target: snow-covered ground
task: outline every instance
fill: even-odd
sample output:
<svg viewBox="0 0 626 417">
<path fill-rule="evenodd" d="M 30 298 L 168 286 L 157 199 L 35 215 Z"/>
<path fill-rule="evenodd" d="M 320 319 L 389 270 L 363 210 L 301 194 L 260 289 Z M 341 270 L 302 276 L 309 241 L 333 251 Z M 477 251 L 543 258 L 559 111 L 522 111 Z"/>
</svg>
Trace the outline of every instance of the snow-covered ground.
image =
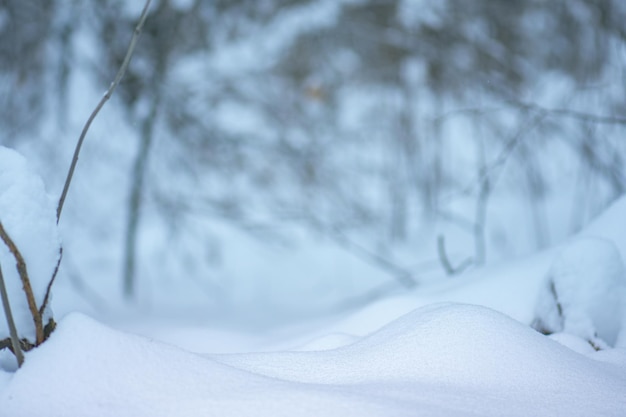
<svg viewBox="0 0 626 417">
<path fill-rule="evenodd" d="M 5 385 L 1 395 L 2 415 L 91 416 L 336 416 L 542 416 L 620 416 L 626 408 L 626 354 L 616 349 L 580 355 L 498 312 L 483 307 L 454 304 L 439 304 L 414 311 L 351 345 L 332 350 L 229 355 L 199 355 L 165 344 L 108 328 L 82 315 L 69 315 L 51 340 L 28 356 L 25 366 L 12 377 L 3 376 Z"/>
<path fill-rule="evenodd" d="M 581 228 L 622 190 L 619 154 L 624 153 L 619 106 L 623 101 L 623 49 L 620 43 L 599 78 L 585 79 L 583 88 L 560 71 L 534 75 L 519 99 L 556 111 L 544 121 L 502 102 L 466 80 L 468 99 L 447 99 L 428 87 L 428 62 L 418 54 L 402 62 L 399 85 L 387 91 L 387 82 L 376 81 L 390 63 L 360 58 L 361 46 L 319 49 L 322 65 L 301 80 L 276 75 L 275 66 L 302 34 L 316 36 L 343 23 L 340 17 L 363 0 L 322 0 L 288 5 L 267 22 L 233 14 L 212 25 L 211 48 L 181 47 L 163 74 L 163 110 L 178 106 L 190 129 L 168 127 L 166 113 L 157 118 L 138 245 L 137 294 L 131 306 L 121 299 L 124 229 L 139 127 L 154 90 L 129 107 L 116 95 L 93 123 L 58 232 L 52 196 L 60 194 L 64 173 L 80 131 L 109 81 L 102 83 L 114 43 L 105 46 L 92 7 L 60 7 L 51 27 L 72 27 L 69 43 L 51 35 L 43 67 L 48 69 L 41 120 L 30 129 L 0 132 L 0 222 L 24 255 L 37 307 L 41 306 L 57 261 L 63 235 L 64 260 L 43 322 L 53 315 L 59 326 L 48 341 L 28 353 L 21 369 L 9 349 L 0 350 L 0 417 L 59 416 L 474 416 L 626 416 L 626 195 L 574 237 L 533 255 Z M 213 199 L 232 188 L 246 198 L 234 200 L 263 222 L 270 206 L 283 203 L 282 194 L 308 205 L 317 201 L 300 192 L 291 164 L 248 149 L 256 159 L 240 180 L 221 168 L 188 174 L 180 170 L 196 147 L 180 148 L 180 139 L 218 135 L 271 145 L 284 142 L 298 150 L 311 126 L 336 125 L 312 133 L 314 148 L 336 149 L 311 160 L 322 162 L 322 181 L 344 180 L 308 209 L 328 211 L 329 225 L 352 214 L 350 206 L 333 208 L 335 195 L 357 201 L 381 218 L 394 217 L 392 184 L 413 183 L 414 173 L 395 167 L 404 156 L 389 139 L 406 135 L 405 117 L 415 120 L 415 139 L 424 149 L 409 158 L 418 175 L 433 175 L 437 213 L 421 213 L 422 193 L 413 191 L 407 208 L 409 239 L 394 248 L 383 224 L 346 236 L 367 252 L 378 254 L 415 276 L 418 285 L 409 292 L 361 252 L 340 247 L 332 236 L 279 220 L 275 239 L 261 240 L 203 209 L 197 218 L 192 206 L 172 213 L 157 199 L 174 191 L 172 200 Z M 471 268 L 455 277 L 445 277 L 437 257 L 436 237 L 444 236 L 454 266 L 478 253 L 473 217 L 477 187 L 485 178 L 492 182 L 484 229 L 487 268 Z M 10 248 L 0 240 L 0 261 L 19 335 L 34 343 L 36 330 Z M 437 28 L 448 9 L 444 2 L 399 1 L 402 24 Z M 478 20 L 470 33 L 498 58 L 502 49 Z M 152 78 L 149 43 L 140 43 L 146 55 L 133 60 L 135 76 Z M 616 115 L 617 125 L 569 120 L 576 113 Z M 23 70 L 6 78 L 7 91 L 18 95 L 30 81 Z M 385 25 L 383 50 L 403 44 L 403 30 Z M 265 103 L 277 100 L 299 107 L 291 122 Z M 162 4 L 183 14 L 203 2 L 173 0 Z M 134 20 L 144 2 L 122 2 L 123 15 Z M 527 137 L 506 159 L 508 137 Z M 247 176 L 278 185 L 258 190 L 246 182 Z M 0 312 L 0 339 L 6 347 L 10 329 Z M 72 68 L 65 86 L 55 86 L 66 65 Z M 362 38 L 366 49 L 379 48 L 374 34 Z M 530 17 L 528 28 L 540 30 L 546 19 Z M 463 47 L 449 57 L 466 61 Z M 0 25 L 13 24 L 0 9 Z M 195 195 L 199 184 L 214 191 Z M 512 72 L 523 74 L 534 69 L 523 66 Z M 364 82 L 372 68 L 375 81 Z M 16 147 L 26 158 L 1 145 Z"/>
<path fill-rule="evenodd" d="M 356 311 L 346 312 L 266 335 L 204 325 L 199 321 L 150 322 L 139 319 L 124 323 L 103 317 L 98 320 L 77 312 L 65 315 L 47 343 L 27 353 L 24 365 L 15 372 L 8 351 L 3 353 L 0 363 L 0 417 L 57 416 L 359 416 L 623 416 L 626 409 L 626 334 L 625 330 L 626 281 L 622 259 L 626 256 L 626 198 L 622 198 L 577 236 L 559 246 L 527 258 L 479 270 L 378 301 Z M 46 239 L 53 248 L 59 243 L 54 232 Z M 49 270 L 55 259 L 51 254 L 42 261 Z M 19 157 L 4 150 L 7 161 L 21 161 Z M 42 189 L 35 192 L 34 201 L 43 196 Z M 552 335 L 546 337 L 533 327 Z"/>
</svg>

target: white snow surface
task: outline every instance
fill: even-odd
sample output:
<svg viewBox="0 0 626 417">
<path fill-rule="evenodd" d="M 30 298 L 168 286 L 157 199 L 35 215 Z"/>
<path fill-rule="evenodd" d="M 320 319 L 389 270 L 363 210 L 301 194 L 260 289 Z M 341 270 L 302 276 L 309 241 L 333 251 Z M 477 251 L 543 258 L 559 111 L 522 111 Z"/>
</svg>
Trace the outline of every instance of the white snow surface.
<svg viewBox="0 0 626 417">
<path fill-rule="evenodd" d="M 13 373 L 7 364 L 11 358 L 6 350 L 0 358 L 0 417 L 56 416 L 190 416 L 435 416 L 623 416 L 626 409 L 626 340 L 621 309 L 625 305 L 623 261 L 626 249 L 626 196 L 615 203 L 609 210 L 576 237 L 559 246 L 527 258 L 482 269 L 369 304 L 359 309 L 319 319 L 288 335 L 269 332 L 284 338 L 269 347 L 241 330 L 212 327 L 199 321 L 186 329 L 159 319 L 151 328 L 144 322 L 117 321 L 116 330 L 78 312 L 65 316 L 48 342 L 28 353 L 23 367 Z M 0 147 L 0 214 L 29 261 L 47 280 L 57 260 L 58 240 L 53 208 L 38 177 L 26 168 L 26 162 L 14 152 Z M 539 315 L 555 333 L 547 337 L 528 326 Z M 230 346 L 224 351 L 244 353 L 215 353 L 230 343 L 248 345 L 248 350 Z M 559 315 L 550 289 L 553 282 L 563 314 Z M 589 342 L 597 338 L 603 350 L 596 351 Z"/>
<path fill-rule="evenodd" d="M 580 234 L 581 236 L 605 238 L 615 244 L 621 255 L 622 259 L 626 259 L 626 195 L 618 199 L 603 213 L 589 224 Z"/>
<path fill-rule="evenodd" d="M 440 304 L 419 309 L 389 324 L 370 336 L 343 348 L 323 351 L 201 356 L 148 339 L 110 329 L 83 315 L 73 314 L 66 317 L 50 340 L 28 356 L 25 364 L 0 393 L 0 415 L 14 417 L 44 415 L 51 417 L 84 415 L 97 416 L 297 416 L 539 416 L 620 416 L 626 408 L 626 376 L 622 369 L 574 352 L 500 313 L 483 307 L 457 304 Z"/>
<path fill-rule="evenodd" d="M 59 256 L 60 244 L 57 230 L 55 206 L 45 191 L 42 179 L 30 169 L 26 160 L 14 150 L 0 146 L 0 221 L 8 234 L 17 246 L 25 261 L 30 281 L 38 307 L 42 304 L 47 286 L 51 278 Z M 35 330 L 33 321 L 16 267 L 16 260 L 4 242 L 0 240 L 0 264 L 9 296 L 13 315 L 19 335 L 34 341 Z M 10 336 L 3 309 L 0 324 L 0 340 Z M 44 317 L 46 321 L 51 314 L 49 310 Z"/>
<path fill-rule="evenodd" d="M 623 262 L 615 245 L 609 240 L 585 237 L 575 239 L 561 250 L 552 263 L 543 290 L 540 294 L 537 305 L 537 317 L 542 328 L 552 333 L 563 332 L 591 341 L 596 341 L 601 344 L 606 343 L 613 346 L 617 341 L 624 322 L 624 300 L 626 300 L 626 279 Z"/>
</svg>

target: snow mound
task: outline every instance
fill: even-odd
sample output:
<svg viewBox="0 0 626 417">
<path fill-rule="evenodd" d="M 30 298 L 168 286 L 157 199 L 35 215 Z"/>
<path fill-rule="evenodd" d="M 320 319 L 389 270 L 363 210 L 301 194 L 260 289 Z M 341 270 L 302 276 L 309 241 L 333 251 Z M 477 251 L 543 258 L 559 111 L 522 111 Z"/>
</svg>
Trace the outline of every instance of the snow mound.
<svg viewBox="0 0 626 417">
<path fill-rule="evenodd" d="M 57 229 L 55 208 L 53 203 L 46 193 L 42 179 L 29 168 L 26 160 L 18 153 L 0 145 L 0 221 L 7 233 L 12 239 L 23 256 L 38 307 L 42 304 L 46 289 L 59 257 L 60 244 Z M 16 260 L 4 242 L 0 240 L 0 262 L 17 328 L 20 335 L 34 341 L 35 329 L 16 267 Z M 0 339 L 8 338 L 9 332 L 3 312 L 0 322 Z M 46 323 L 51 314 L 49 310 L 44 317 Z"/>
<path fill-rule="evenodd" d="M 359 339 L 357 336 L 341 332 L 332 332 L 321 336 L 317 337 L 304 344 L 299 346 L 293 350 L 304 351 L 311 351 L 330 350 L 345 346 L 353 343 Z"/>
<path fill-rule="evenodd" d="M 311 383 L 362 383 L 385 380 L 413 380 L 455 384 L 473 388 L 511 386 L 532 388 L 537 386 L 536 376 L 545 374 L 545 369 L 563 368 L 542 377 L 547 386 L 572 373 L 567 367 L 581 360 L 580 356 L 505 315 L 485 307 L 445 303 L 420 308 L 398 319 L 369 336 L 349 346 L 326 352 L 286 352 L 226 355 L 217 359 L 226 364 L 275 378 Z M 587 362 L 590 380 L 595 372 Z M 575 367 L 580 368 L 584 363 L 578 363 Z"/>
<path fill-rule="evenodd" d="M 610 241 L 598 238 L 578 238 L 566 245 L 556 256 L 548 273 L 545 285 L 538 298 L 536 309 L 536 318 L 532 326 L 544 333 L 564 332 L 592 342 L 599 348 L 607 344 L 615 346 L 624 322 L 624 306 L 626 302 L 626 282 L 624 266 L 619 252 L 614 244 Z"/>
<path fill-rule="evenodd" d="M 84 316 L 73 314 L 64 319 L 49 341 L 29 354 L 24 365 L 0 392 L 0 411 L 14 417 L 44 415 L 51 417 L 81 415 L 106 416 L 272 416 L 484 416 L 621 415 L 626 407 L 626 378 L 620 368 L 578 354 L 504 315 L 483 307 L 445 304 L 416 310 L 352 345 L 329 351 L 201 356 L 143 338 L 111 330 Z M 616 349 L 611 362 L 619 362 L 621 353 Z"/>
<path fill-rule="evenodd" d="M 622 259 L 626 259 L 626 220 L 626 195 L 618 199 L 608 208 L 580 232 L 581 236 L 594 237 L 598 237 L 607 239 L 613 242 L 617 247 L 621 253 Z"/>
<path fill-rule="evenodd" d="M 367 396 L 352 387 L 314 386 L 268 378 L 221 364 L 213 360 L 144 338 L 119 332 L 105 327 L 84 316 L 75 313 L 62 320 L 52 337 L 43 345 L 29 353 L 23 366 L 0 392 L 0 414 L 15 417 L 27 417 L 38 415 L 50 417 L 73 416 L 116 417 L 205 416 L 253 416 L 260 417 L 295 416 L 386 416 L 388 412 L 396 416 L 411 416 L 401 404 L 395 404 L 377 396 L 371 390 Z"/>
</svg>

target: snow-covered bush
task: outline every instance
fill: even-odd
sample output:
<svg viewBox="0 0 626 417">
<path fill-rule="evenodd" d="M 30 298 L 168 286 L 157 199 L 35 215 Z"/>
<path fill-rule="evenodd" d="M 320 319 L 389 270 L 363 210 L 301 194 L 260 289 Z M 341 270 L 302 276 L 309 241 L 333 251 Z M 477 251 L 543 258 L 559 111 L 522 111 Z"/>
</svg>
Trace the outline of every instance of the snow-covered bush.
<svg viewBox="0 0 626 417">
<path fill-rule="evenodd" d="M 548 273 L 546 283 L 538 299 L 533 327 L 546 334 L 562 332 L 577 336 L 590 342 L 594 347 L 599 348 L 607 344 L 613 346 L 617 341 L 624 322 L 626 295 L 625 269 L 619 252 L 612 242 L 605 239 L 586 237 L 573 240 L 560 251 L 554 260 Z"/>
<path fill-rule="evenodd" d="M 45 191 L 42 179 L 30 169 L 26 160 L 15 151 L 0 145 L 0 222 L 2 239 L 0 239 L 0 263 L 16 327 L 20 339 L 25 339 L 31 344 L 37 344 L 37 326 L 32 308 L 29 304 L 24 286 L 23 278 L 18 271 L 16 249 L 23 260 L 41 325 L 45 326 L 50 322 L 52 315 L 49 304 L 44 301 L 60 258 L 60 242 L 58 234 L 54 204 Z M 0 340 L 6 340 L 10 337 L 7 322 L 3 313 L 0 322 Z"/>
</svg>

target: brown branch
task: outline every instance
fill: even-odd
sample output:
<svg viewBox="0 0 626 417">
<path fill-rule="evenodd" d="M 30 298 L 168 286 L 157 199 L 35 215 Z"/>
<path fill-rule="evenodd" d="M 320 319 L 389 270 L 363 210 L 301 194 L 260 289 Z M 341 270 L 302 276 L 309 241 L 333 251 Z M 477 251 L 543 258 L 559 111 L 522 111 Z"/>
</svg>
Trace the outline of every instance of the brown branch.
<svg viewBox="0 0 626 417">
<path fill-rule="evenodd" d="M 340 245 L 358 256 L 368 262 L 391 274 L 398 282 L 408 289 L 414 288 L 417 284 L 416 280 L 411 272 L 397 265 L 388 259 L 374 252 L 372 252 L 350 240 L 340 231 L 335 228 L 330 230 L 328 234 Z"/>
<path fill-rule="evenodd" d="M 14 346 L 12 338 L 7 338 L 0 340 L 0 350 L 7 349 L 7 348 L 11 350 L 13 353 L 13 346 Z M 19 347 L 19 340 L 17 340 L 17 344 Z"/>
<path fill-rule="evenodd" d="M 34 322 L 36 334 L 36 345 L 40 344 L 44 341 L 42 318 L 39 313 L 28 274 L 26 264 L 22 255 L 12 239 L 7 233 L 0 221 L 0 237 L 5 243 L 16 260 L 16 267 L 19 275 L 22 282 L 23 288 L 32 317 Z"/>
<path fill-rule="evenodd" d="M 31 350 L 35 347 L 31 342 L 24 338 L 17 341 L 18 343 L 18 348 L 23 357 L 23 352 L 27 352 Z M 0 340 L 0 350 L 7 348 L 13 353 L 15 354 L 16 351 L 10 338 L 7 338 Z"/>
<path fill-rule="evenodd" d="M 57 206 L 57 224 L 60 218 L 69 187 L 77 164 L 81 148 L 87 133 L 93 121 L 105 103 L 109 100 L 117 86 L 123 77 L 126 71 L 145 21 L 151 0 L 147 0 L 142 11 L 139 21 L 134 31 L 130 44 L 123 62 L 114 80 L 89 117 L 84 126 L 76 146 L 71 164 L 67 175 L 62 193 Z"/>
<path fill-rule="evenodd" d="M 63 255 L 63 249 L 61 246 L 59 249 L 59 256 L 54 270 L 50 280 L 47 286 L 44 298 L 42 304 L 39 309 L 39 314 L 43 321 L 43 316 L 46 308 L 49 301 L 51 290 L 52 287 L 58 272 Z"/>
<path fill-rule="evenodd" d="M 43 329 L 44 337 L 44 341 L 47 340 L 56 328 L 56 323 L 53 318 L 50 318 L 48 322 L 44 327 Z"/>
<path fill-rule="evenodd" d="M 0 340 L 0 349 L 7 347 L 11 349 L 16 357 L 18 364 L 20 368 L 24 361 L 24 357 L 21 349 L 18 335 L 11 309 L 8 295 L 4 279 L 1 268 L 0 269 L 0 293 L 10 335 L 10 343 L 6 343 L 6 347 Z"/>
</svg>

